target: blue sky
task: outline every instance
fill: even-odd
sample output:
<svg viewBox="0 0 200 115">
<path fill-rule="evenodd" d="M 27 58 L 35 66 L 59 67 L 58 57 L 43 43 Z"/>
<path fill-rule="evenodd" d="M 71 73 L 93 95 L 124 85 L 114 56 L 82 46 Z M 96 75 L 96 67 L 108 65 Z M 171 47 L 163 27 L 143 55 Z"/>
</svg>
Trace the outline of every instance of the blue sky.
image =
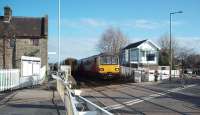
<svg viewBox="0 0 200 115">
<path fill-rule="evenodd" d="M 200 42 L 200 15 L 199 13 L 200 9 L 200 0 L 61 0 L 61 58 L 63 59 L 67 57 L 83 58 L 98 53 L 97 49 L 95 47 L 103 32 L 109 27 L 116 27 L 121 29 L 121 30 L 130 40 L 132 42 L 145 39 L 150 39 L 156 43 L 159 37 L 165 34 L 169 34 L 169 13 L 173 11 L 177 11 L 181 10 L 185 13 L 173 15 L 172 19 L 173 21 L 172 30 L 173 36 L 177 38 L 181 45 L 187 47 L 194 48 L 196 51 L 200 49 L 198 46 Z M 13 15 L 18 16 L 34 16 L 39 17 L 43 16 L 47 14 L 49 18 L 49 42 L 48 46 L 49 51 L 57 51 L 58 42 L 57 20 L 58 22 L 58 0 L 0 0 L 0 15 L 3 15 L 3 7 L 8 4 L 13 10 Z M 57 56 L 49 55 L 49 60 L 53 62 L 57 61 Z"/>
</svg>

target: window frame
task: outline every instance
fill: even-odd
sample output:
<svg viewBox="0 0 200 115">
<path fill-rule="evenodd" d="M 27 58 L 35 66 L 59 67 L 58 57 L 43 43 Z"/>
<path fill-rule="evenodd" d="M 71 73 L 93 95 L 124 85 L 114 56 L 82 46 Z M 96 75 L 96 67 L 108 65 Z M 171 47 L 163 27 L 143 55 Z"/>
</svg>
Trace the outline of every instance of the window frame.
<svg viewBox="0 0 200 115">
<path fill-rule="evenodd" d="M 38 38 L 32 38 L 31 40 L 31 44 L 34 46 L 39 46 L 39 44 L 40 42 Z"/>
</svg>

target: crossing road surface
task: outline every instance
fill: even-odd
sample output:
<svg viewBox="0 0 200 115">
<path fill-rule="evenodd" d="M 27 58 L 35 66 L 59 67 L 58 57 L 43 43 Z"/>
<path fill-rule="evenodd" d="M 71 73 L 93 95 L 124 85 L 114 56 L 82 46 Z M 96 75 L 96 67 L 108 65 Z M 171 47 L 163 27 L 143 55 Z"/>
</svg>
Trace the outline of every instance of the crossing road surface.
<svg viewBox="0 0 200 115">
<path fill-rule="evenodd" d="M 200 80 L 198 79 L 190 79 L 192 80 L 188 80 L 187 84 L 183 86 L 180 82 L 173 81 L 169 83 L 170 82 L 150 83 L 131 83 L 115 85 L 111 85 L 98 87 L 88 88 L 81 89 L 82 92 L 81 95 L 102 107 L 117 115 L 134 115 L 132 114 L 141 115 L 200 115 Z"/>
<path fill-rule="evenodd" d="M 64 111 L 65 109 L 56 91 L 49 90 L 42 86 L 38 87 L 19 90 L 7 93 L 0 93 L 0 115 L 66 115 Z"/>
</svg>

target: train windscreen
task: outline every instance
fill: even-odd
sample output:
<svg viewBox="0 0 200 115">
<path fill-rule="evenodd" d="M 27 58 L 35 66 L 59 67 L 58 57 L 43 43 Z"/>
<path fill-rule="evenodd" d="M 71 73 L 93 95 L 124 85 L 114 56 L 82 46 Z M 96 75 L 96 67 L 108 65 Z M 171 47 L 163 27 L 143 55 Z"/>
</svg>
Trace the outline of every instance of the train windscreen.
<svg viewBox="0 0 200 115">
<path fill-rule="evenodd" d="M 101 56 L 100 59 L 100 63 L 101 65 L 108 64 L 118 64 L 118 57 L 116 56 Z"/>
</svg>

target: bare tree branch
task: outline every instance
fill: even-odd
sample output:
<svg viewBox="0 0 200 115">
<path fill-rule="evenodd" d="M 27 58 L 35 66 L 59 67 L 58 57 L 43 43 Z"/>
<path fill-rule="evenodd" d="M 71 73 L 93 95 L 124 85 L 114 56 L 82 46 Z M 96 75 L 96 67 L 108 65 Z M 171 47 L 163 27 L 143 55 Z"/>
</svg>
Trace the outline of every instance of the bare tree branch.
<svg viewBox="0 0 200 115">
<path fill-rule="evenodd" d="M 108 29 L 103 33 L 103 34 L 97 45 L 97 49 L 102 53 L 108 52 L 111 53 L 119 53 L 120 49 L 126 45 L 127 45 L 128 41 L 129 42 L 128 40 L 123 34 L 120 29 L 112 28 L 112 27 Z"/>
</svg>

